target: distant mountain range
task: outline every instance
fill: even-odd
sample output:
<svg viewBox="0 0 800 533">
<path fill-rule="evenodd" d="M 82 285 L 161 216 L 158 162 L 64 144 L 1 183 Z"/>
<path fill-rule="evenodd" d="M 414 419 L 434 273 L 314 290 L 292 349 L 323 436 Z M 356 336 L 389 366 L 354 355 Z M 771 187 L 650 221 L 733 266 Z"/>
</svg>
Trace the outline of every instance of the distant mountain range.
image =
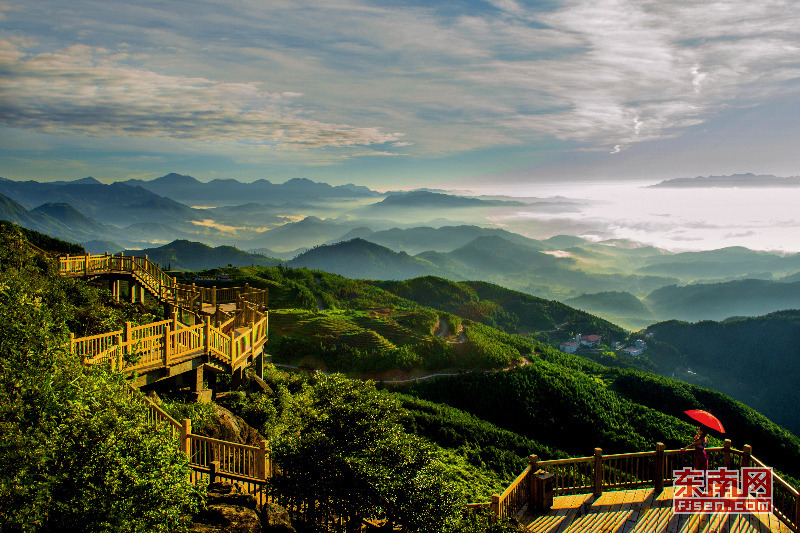
<svg viewBox="0 0 800 533">
<path fill-rule="evenodd" d="M 429 275 L 455 281 L 482 280 L 545 298 L 566 302 L 634 330 L 656 321 L 677 317 L 685 320 L 722 319 L 732 315 L 756 315 L 799 306 L 792 283 L 800 280 L 800 254 L 779 254 L 734 247 L 702 252 L 675 253 L 625 240 L 595 242 L 565 234 L 538 241 L 497 227 L 487 227 L 489 214 L 516 212 L 521 204 L 535 209 L 536 203 L 458 196 L 427 190 L 383 194 L 353 185 L 333 186 L 299 178 L 277 185 L 264 180 L 252 183 L 218 179 L 204 184 L 192 177 L 173 173 L 151 181 L 132 180 L 105 185 L 92 178 L 44 183 L 18 182 L 0 178 L 0 218 L 67 240 L 82 243 L 91 252 L 149 249 L 175 268 L 189 269 L 238 264 L 275 264 L 284 260 L 292 266 L 316 268 L 355 278 L 404 280 Z M 770 176 L 738 175 L 692 179 L 692 183 L 770 182 Z M 184 245 L 156 253 L 163 243 L 176 243 L 205 243 L 205 250 Z M 210 253 L 211 247 L 236 245 L 223 253 Z"/>
<path fill-rule="evenodd" d="M 309 248 L 332 240 L 336 242 L 356 226 L 358 222 L 346 223 L 340 223 L 335 221 L 323 220 L 314 216 L 309 216 L 299 221 L 288 223 L 258 234 L 248 243 L 248 248 L 266 248 L 280 252 L 295 250 L 299 248 Z"/>
<path fill-rule="evenodd" d="M 40 183 L 32 181 L 18 182 L 0 178 L 0 193 L 10 197 L 23 205 L 31 207 L 47 203 L 67 203 L 84 215 L 108 224 L 120 227 L 139 222 L 186 222 L 203 218 L 199 212 L 171 199 L 160 196 L 140 187 L 134 187 L 121 183 L 106 185 L 90 178 L 69 182 Z"/>
<path fill-rule="evenodd" d="M 663 181 L 648 187 L 665 187 L 678 188 L 693 187 L 704 188 L 723 187 L 727 188 L 732 187 L 800 187 L 800 176 L 786 177 L 779 177 L 772 175 L 757 175 L 750 173 L 744 174 L 737 174 L 725 176 L 700 176 L 692 178 L 677 178 Z"/>
<path fill-rule="evenodd" d="M 281 184 L 274 184 L 264 179 L 248 183 L 240 182 L 234 179 L 216 179 L 209 182 L 202 182 L 190 176 L 171 173 L 151 181 L 129 180 L 123 183 L 130 186 L 138 186 L 160 195 L 165 196 L 190 205 L 212 206 L 237 205 L 244 199 L 257 199 L 261 203 L 273 205 L 295 202 L 312 202 L 322 200 L 357 198 L 377 198 L 383 195 L 366 187 L 350 184 L 338 186 L 315 182 L 302 178 L 291 179 Z"/>
<path fill-rule="evenodd" d="M 225 246 L 211 247 L 201 243 L 182 240 L 177 240 L 160 247 L 137 250 L 125 250 L 126 255 L 142 256 L 147 255 L 149 259 L 159 264 L 164 268 L 170 268 L 174 270 L 205 270 L 219 267 L 232 266 L 236 267 L 253 265 L 274 266 L 281 263 L 281 259 L 246 252 L 231 246 Z"/>
<path fill-rule="evenodd" d="M 397 217 L 401 219 L 407 219 L 420 216 L 420 210 L 426 213 L 435 212 L 435 210 L 456 211 L 503 207 L 516 207 L 528 205 L 522 202 L 498 200 L 488 200 L 440 193 L 425 191 L 414 191 L 406 193 L 390 195 L 381 201 L 354 211 L 360 216 Z"/>
<path fill-rule="evenodd" d="M 114 238 L 120 234 L 117 228 L 103 224 L 83 215 L 68 204 L 62 203 L 45 203 L 33 209 L 29 210 L 19 203 L 0 193 L 0 218 L 39 232 L 62 239 L 78 243 L 99 238 L 103 236 Z"/>
<path fill-rule="evenodd" d="M 547 241 L 537 241 L 502 229 L 490 228 L 468 225 L 461 226 L 446 226 L 435 228 L 424 226 L 404 229 L 396 228 L 374 232 L 366 228 L 357 228 L 344 236 L 343 240 L 356 237 L 360 237 L 396 251 L 404 251 L 410 254 L 416 254 L 427 251 L 444 252 L 450 252 L 467 244 L 482 236 L 498 236 L 508 241 L 545 250 Z"/>
</svg>

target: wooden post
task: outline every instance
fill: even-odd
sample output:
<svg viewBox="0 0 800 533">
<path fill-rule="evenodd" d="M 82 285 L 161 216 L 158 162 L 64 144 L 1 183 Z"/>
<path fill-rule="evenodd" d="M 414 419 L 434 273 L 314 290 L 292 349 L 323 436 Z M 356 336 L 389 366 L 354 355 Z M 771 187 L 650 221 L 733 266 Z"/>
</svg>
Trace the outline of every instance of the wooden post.
<svg viewBox="0 0 800 533">
<path fill-rule="evenodd" d="M 89 262 L 90 254 L 86 252 L 85 256 L 84 271 L 84 276 L 88 277 L 89 271 Z"/>
<path fill-rule="evenodd" d="M 593 495 L 598 498 L 602 493 L 603 474 L 602 463 L 602 448 L 594 448 L 594 486 Z"/>
<path fill-rule="evenodd" d="M 665 443 L 658 442 L 656 445 L 654 461 L 655 461 L 654 466 L 655 487 L 657 494 L 664 490 L 664 470 L 665 464 L 664 457 Z"/>
<path fill-rule="evenodd" d="M 256 467 L 257 471 L 256 473 L 256 477 L 261 480 L 267 480 L 267 442 L 265 439 L 261 439 L 259 443 L 259 448 L 257 452 Z"/>
<path fill-rule="evenodd" d="M 217 305 L 217 288 L 218 287 L 214 286 L 212 288 L 212 306 L 216 307 Z"/>
<path fill-rule="evenodd" d="M 528 509 L 531 510 L 534 508 L 536 500 L 536 482 L 535 475 L 538 469 L 537 465 L 538 463 L 538 456 L 533 454 L 528 456 L 528 460 L 530 469 L 529 474 L 529 484 L 528 505 Z"/>
<path fill-rule="evenodd" d="M 751 463 L 752 447 L 749 445 L 744 445 L 743 450 L 741 466 L 744 467 L 750 467 Z"/>
<path fill-rule="evenodd" d="M 204 329 L 203 327 L 204 335 L 205 351 L 206 355 L 210 354 L 211 345 L 210 332 L 210 317 L 205 315 L 204 320 Z"/>
<path fill-rule="evenodd" d="M 215 318 L 215 327 L 219 329 L 220 323 L 219 315 L 220 311 L 220 307 L 219 304 L 216 304 L 215 309 L 214 320 Z"/>
<path fill-rule="evenodd" d="M 256 335 L 255 328 L 255 315 L 253 314 L 250 321 L 250 345 L 251 352 L 254 356 L 255 354 Z"/>
<path fill-rule="evenodd" d="M 163 341 L 164 351 L 164 361 L 163 359 L 164 368 L 169 368 L 170 348 L 170 328 L 168 324 L 165 328 Z"/>
<path fill-rule="evenodd" d="M 135 293 L 136 291 L 136 284 L 133 278 L 129 283 L 131 303 L 135 303 L 136 301 Z"/>
<path fill-rule="evenodd" d="M 172 322 L 172 327 L 173 331 L 178 331 L 178 324 L 177 311 L 173 311 Z"/>
<path fill-rule="evenodd" d="M 494 519 L 501 519 L 500 512 L 500 499 L 501 495 L 497 494 L 493 494 L 491 502 L 491 511 Z"/>
<path fill-rule="evenodd" d="M 191 459 L 191 444 L 189 435 L 191 434 L 192 428 L 192 423 L 190 419 L 183 419 L 181 425 L 180 446 L 180 450 L 187 454 Z"/>
<path fill-rule="evenodd" d="M 231 363 L 232 369 L 231 367 L 232 372 L 236 369 L 233 369 L 233 365 L 235 358 L 236 351 L 235 346 L 235 342 L 236 342 L 234 337 L 235 333 L 235 327 L 231 332 L 229 337 L 230 341 L 231 357 Z"/>
<path fill-rule="evenodd" d="M 133 348 L 132 329 L 131 322 L 127 321 L 124 325 L 124 344 L 121 352 L 131 354 L 133 353 Z"/>
<path fill-rule="evenodd" d="M 193 392 L 200 393 L 204 388 L 204 375 L 203 366 L 202 364 L 196 368 L 195 371 L 194 388 Z"/>
<path fill-rule="evenodd" d="M 211 461 L 209 467 L 210 465 L 209 484 L 215 483 L 217 474 L 220 470 L 220 461 Z"/>
<path fill-rule="evenodd" d="M 795 501 L 794 522 L 795 526 L 799 525 L 800 521 L 800 494 L 799 494 L 795 497 Z"/>
<path fill-rule="evenodd" d="M 726 468 L 730 468 L 730 451 L 732 443 L 730 439 L 726 439 L 724 442 L 723 451 L 723 466 Z"/>
</svg>

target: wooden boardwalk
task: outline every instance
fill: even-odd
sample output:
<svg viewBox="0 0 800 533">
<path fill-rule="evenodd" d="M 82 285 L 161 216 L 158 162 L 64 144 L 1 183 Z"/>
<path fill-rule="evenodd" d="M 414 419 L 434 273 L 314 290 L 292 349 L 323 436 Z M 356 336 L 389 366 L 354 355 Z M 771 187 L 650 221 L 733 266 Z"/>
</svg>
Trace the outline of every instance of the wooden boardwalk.
<svg viewBox="0 0 800 533">
<path fill-rule="evenodd" d="M 109 278 L 112 293 L 118 300 L 120 295 L 120 278 L 128 277 L 131 302 L 142 301 L 147 291 L 173 311 L 173 319 L 139 326 L 126 323 L 124 329 L 86 337 L 71 338 L 70 350 L 86 364 L 108 363 L 115 369 L 130 373 L 135 371 L 139 373 L 138 385 L 144 385 L 190 371 L 196 372 L 196 386 L 201 386 L 203 365 L 235 375 L 251 364 L 256 365 L 258 376 L 263 373 L 263 349 L 268 339 L 268 290 L 248 287 L 207 287 L 179 283 L 146 257 L 101 255 L 59 256 L 59 271 L 63 276 L 91 278 L 105 276 Z M 187 319 L 187 325 L 179 321 L 178 314 Z"/>
<path fill-rule="evenodd" d="M 596 498 L 590 494 L 569 495 L 556 497 L 551 511 L 541 516 L 523 515 L 519 518 L 529 531 L 536 533 L 751 533 L 787 533 L 792 530 L 773 514 L 749 515 L 714 513 L 687 515 L 677 515 L 672 512 L 673 487 L 668 487 L 659 493 L 651 487 L 635 490 L 605 492 Z"/>
</svg>

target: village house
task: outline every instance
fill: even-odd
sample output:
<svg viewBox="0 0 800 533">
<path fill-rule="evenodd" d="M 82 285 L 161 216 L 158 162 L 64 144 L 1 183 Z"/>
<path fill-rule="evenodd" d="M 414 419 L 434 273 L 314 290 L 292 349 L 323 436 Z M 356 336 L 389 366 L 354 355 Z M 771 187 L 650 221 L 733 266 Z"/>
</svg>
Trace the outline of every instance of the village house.
<svg viewBox="0 0 800 533">
<path fill-rule="evenodd" d="M 580 341 L 581 345 L 589 347 L 595 347 L 599 345 L 602 337 L 598 335 L 585 335 L 580 337 Z"/>
<path fill-rule="evenodd" d="M 630 355 L 634 357 L 636 357 L 642 354 L 645 348 L 642 346 L 633 346 L 635 347 L 630 347 L 625 349 L 624 351 Z"/>
<path fill-rule="evenodd" d="M 559 348 L 562 352 L 569 353 L 575 353 L 580 345 L 581 343 L 578 341 L 571 341 L 560 344 Z"/>
</svg>

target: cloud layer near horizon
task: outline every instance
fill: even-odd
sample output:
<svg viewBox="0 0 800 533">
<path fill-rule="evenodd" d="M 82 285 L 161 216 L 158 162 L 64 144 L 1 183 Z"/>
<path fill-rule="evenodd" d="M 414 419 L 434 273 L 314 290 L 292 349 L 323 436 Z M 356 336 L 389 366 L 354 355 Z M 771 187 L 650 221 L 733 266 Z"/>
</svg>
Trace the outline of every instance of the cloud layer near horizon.
<svg viewBox="0 0 800 533">
<path fill-rule="evenodd" d="M 8 130 L 52 134 L 73 139 L 117 138 L 122 152 L 126 138 L 169 140 L 173 150 L 198 151 L 191 143 L 212 143 L 222 155 L 263 163 L 287 150 L 297 154 L 295 166 L 332 163 L 365 155 L 402 155 L 420 160 L 491 148 L 520 147 L 534 153 L 548 150 L 617 153 L 637 144 L 678 137 L 718 116 L 751 109 L 775 97 L 797 101 L 800 75 L 800 15 L 791 2 L 736 0 L 720 1 L 564 0 L 547 4 L 500 0 L 492 2 L 373 2 L 350 0 L 332 3 L 322 0 L 258 2 L 189 1 L 124 3 L 77 0 L 68 4 L 45 0 L 31 4 L 0 4 L 4 24 L 0 34 L 0 125 Z"/>
</svg>

